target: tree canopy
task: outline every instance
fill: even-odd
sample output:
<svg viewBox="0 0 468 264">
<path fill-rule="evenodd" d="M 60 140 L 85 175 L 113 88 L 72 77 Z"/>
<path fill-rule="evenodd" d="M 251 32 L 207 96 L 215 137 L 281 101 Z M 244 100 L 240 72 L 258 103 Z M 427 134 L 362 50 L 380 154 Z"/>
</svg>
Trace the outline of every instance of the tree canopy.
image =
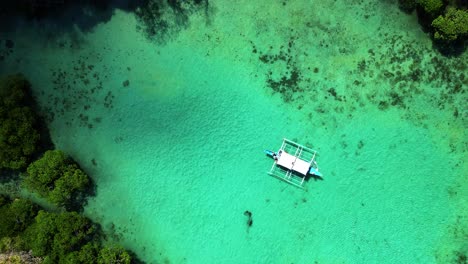
<svg viewBox="0 0 468 264">
<path fill-rule="evenodd" d="M 105 247 L 100 250 L 98 257 L 97 263 L 100 264 L 130 264 L 131 262 L 131 258 L 129 254 L 126 250 L 121 247 L 115 246 L 111 246 L 109 247 Z"/>
<path fill-rule="evenodd" d="M 439 14 L 440 13 L 444 6 L 444 2 L 441 0 L 417 0 L 418 4 L 423 8 L 425 12 L 433 17 Z"/>
<path fill-rule="evenodd" d="M 99 226 L 86 217 L 76 212 L 64 212 L 58 213 L 39 210 L 40 207 L 25 199 L 15 199 L 13 200 L 0 194 L 0 252 L 26 252 L 31 250 L 34 256 L 43 258 L 43 263 L 57 263 L 76 264 L 80 263 L 95 264 L 101 263 L 112 264 L 127 264 L 131 263 L 132 259 L 129 253 L 123 248 L 117 245 L 103 246 L 101 242 L 103 238 Z"/>
<path fill-rule="evenodd" d="M 38 207 L 29 200 L 21 199 L 16 199 L 11 201 L 6 197 L 2 196 L 4 197 L 0 197 L 0 238 L 5 237 L 10 237 L 18 235 L 22 232 L 34 221 L 34 217 L 36 216 L 38 211 Z"/>
<path fill-rule="evenodd" d="M 27 169 L 27 173 L 23 183 L 26 188 L 41 195 L 55 205 L 69 209 L 75 208 L 77 204 L 81 204 L 85 198 L 87 190 L 91 187 L 91 180 L 88 175 L 84 173 L 74 161 L 69 158 L 60 150 L 49 150 L 44 153 L 43 157 L 30 164 Z"/>
<path fill-rule="evenodd" d="M 457 9 L 453 7 L 449 7 L 444 15 L 438 17 L 431 23 L 435 30 L 434 38 L 442 40 L 452 41 L 456 40 L 461 37 L 466 37 L 468 34 L 468 10 L 463 10 Z"/>
<path fill-rule="evenodd" d="M 37 117 L 30 105 L 31 103 L 29 92 L 30 84 L 22 75 L 12 75 L 0 80 L 0 169 L 24 169 L 33 154 L 37 150 L 40 136 L 38 130 L 36 129 Z"/>
<path fill-rule="evenodd" d="M 426 30 L 430 32 L 433 37 L 435 47 L 443 54 L 452 55 L 461 54 L 465 50 L 468 39 L 468 7 L 466 1 L 423 0 L 398 0 L 400 9 L 406 12 L 410 13 L 417 9 L 418 21 Z"/>
<path fill-rule="evenodd" d="M 92 241 L 94 238 L 97 227 L 88 219 L 75 212 L 51 213 L 43 211 L 39 211 L 34 223 L 27 229 L 25 239 L 27 247 L 31 249 L 36 256 L 46 256 L 45 261 L 52 263 L 59 263 L 59 261 L 64 261 L 69 254 L 74 251 L 79 251 L 81 247 Z"/>
<path fill-rule="evenodd" d="M 93 188 L 91 178 L 82 170 L 76 162 L 59 150 L 50 150 L 45 152 L 41 158 L 31 163 L 32 158 L 38 154 L 40 134 L 37 128 L 38 118 L 33 109 L 34 102 L 29 91 L 30 85 L 22 75 L 13 75 L 0 79 L 0 170 L 26 170 L 22 178 L 16 178 L 22 182 L 22 186 L 38 194 L 56 206 L 71 210 L 81 209 L 87 196 Z M 39 206 L 26 199 L 13 198 L 0 194 L 0 252 L 9 252 L 7 261 L 17 261 L 22 264 L 25 256 L 30 259 L 29 253 L 30 249 L 43 263 L 131 263 L 130 254 L 121 247 L 117 246 L 103 246 L 101 241 L 103 237 L 97 224 L 76 212 L 66 212 L 58 213 L 42 211 Z M 8 172 L 0 175 L 10 175 Z"/>
<path fill-rule="evenodd" d="M 83 263 L 92 264 L 96 263 L 117 264 L 127 264 L 131 263 L 131 258 L 128 252 L 120 246 L 101 246 L 99 242 L 99 228 L 87 218 L 75 212 L 52 213 L 43 211 L 39 211 L 34 223 L 26 232 L 26 243 L 28 248 L 32 249 L 34 255 L 44 257 L 44 263 L 65 263 L 69 264 L 76 263 Z"/>
</svg>

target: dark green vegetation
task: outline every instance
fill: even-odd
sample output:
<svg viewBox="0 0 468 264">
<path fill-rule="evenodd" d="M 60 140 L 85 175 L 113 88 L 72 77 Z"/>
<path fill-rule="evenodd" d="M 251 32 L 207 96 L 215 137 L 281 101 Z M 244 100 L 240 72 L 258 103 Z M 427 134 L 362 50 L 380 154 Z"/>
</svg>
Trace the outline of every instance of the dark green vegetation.
<svg viewBox="0 0 468 264">
<path fill-rule="evenodd" d="M 27 227 L 33 223 L 34 218 L 37 214 L 39 207 L 28 200 L 20 199 L 11 200 L 6 196 L 0 195 L 0 237 L 12 237 L 16 236 L 24 231 Z"/>
<path fill-rule="evenodd" d="M 41 120 L 35 116 L 33 109 L 30 105 L 34 105 L 34 99 L 30 96 L 29 83 L 22 75 L 12 75 L 1 80 L 0 101 L 0 169 L 9 169 L 8 171 L 0 170 L 2 193 L 9 189 L 2 188 L 10 183 L 14 186 L 23 186 L 43 197 L 55 207 L 56 212 L 45 211 L 27 199 L 20 198 L 20 190 L 6 191 L 9 195 L 0 194 L 0 253 L 9 253 L 7 261 L 15 261 L 19 263 L 21 259 L 33 259 L 27 251 L 32 251 L 33 256 L 41 258 L 46 263 L 129 263 L 138 261 L 135 257 L 131 257 L 129 252 L 117 245 L 103 245 L 106 238 L 99 225 L 94 223 L 89 219 L 72 210 L 81 210 L 88 196 L 93 193 L 94 187 L 90 178 L 73 160 L 60 150 L 48 150 L 36 161 L 31 162 L 41 151 L 39 136 L 40 132 L 35 128 Z M 26 171 L 21 178 L 14 176 L 27 167 Z"/>
<path fill-rule="evenodd" d="M 22 75 L 13 75 L 0 79 L 0 169 L 24 169 L 37 150 L 40 136 L 39 130 L 37 128 L 37 122 L 38 118 L 32 107 L 32 99 L 29 94 L 30 84 Z"/>
<path fill-rule="evenodd" d="M 461 1 L 425 0 L 399 0 L 399 4 L 401 9 L 409 13 L 416 10 L 418 15 L 419 21 L 426 30 L 430 31 L 438 48 L 443 54 L 450 55 L 456 54 L 464 51 L 468 38 L 468 6 L 466 1 Z"/>
<path fill-rule="evenodd" d="M 102 83 L 108 79 L 107 75 L 101 75 L 100 73 L 103 69 L 97 68 L 96 65 L 85 62 L 91 57 L 97 58 L 100 62 L 102 59 L 102 55 L 98 53 L 93 53 L 88 56 L 81 56 L 76 60 L 72 61 L 73 67 L 73 71 L 68 71 L 60 69 L 51 69 L 50 73 L 53 80 L 53 93 L 41 94 L 54 103 L 42 109 L 48 122 L 52 122 L 56 116 L 68 120 L 64 123 L 68 126 L 79 124 L 79 126 L 92 129 L 102 121 L 102 117 L 98 116 L 90 116 L 87 112 L 96 108 L 103 106 L 108 109 L 112 109 L 114 96 L 112 91 L 105 92 Z M 60 49 L 74 45 L 69 42 L 60 42 L 57 48 Z M 96 98 L 102 98 L 98 101 Z"/>
<path fill-rule="evenodd" d="M 444 15 L 438 16 L 432 23 L 433 28 L 434 26 L 435 31 L 434 35 L 435 39 L 446 41 L 456 41 L 460 38 L 466 38 L 468 34 L 468 10 L 463 10 L 457 9 L 453 7 L 448 7 Z"/>
<path fill-rule="evenodd" d="M 259 53 L 259 60 L 263 63 L 276 66 L 283 70 L 275 74 L 271 71 L 268 71 L 267 76 L 267 85 L 275 92 L 279 92 L 285 102 L 290 102 L 294 100 L 304 92 L 304 88 L 300 84 L 303 82 L 310 82 L 312 78 L 306 78 L 304 77 L 294 59 L 293 51 L 295 43 L 295 38 L 291 36 L 287 44 L 288 45 L 282 45 L 279 49 L 279 51 L 275 51 L 271 45 L 268 51 L 264 52 L 258 51 L 254 43 L 251 41 L 253 53 Z M 314 73 L 318 73 L 318 68 L 314 68 Z"/>
<path fill-rule="evenodd" d="M 83 216 L 75 212 L 66 212 L 56 213 L 39 210 L 39 207 L 27 200 L 23 199 L 10 200 L 7 196 L 0 196 L 0 212 L 2 216 L 0 219 L 0 252 L 21 251 L 32 250 L 34 256 L 42 257 L 44 263 L 131 263 L 132 259 L 129 253 L 119 246 L 112 245 L 108 246 L 104 245 L 100 242 L 103 238 L 99 226 Z"/>
<path fill-rule="evenodd" d="M 145 4 L 138 7 L 135 12 L 137 18 L 140 23 L 139 29 L 141 28 L 147 37 L 159 43 L 163 43 L 174 38 L 179 31 L 188 27 L 189 23 L 189 16 L 196 12 L 203 12 L 209 24 L 209 7 L 208 0 L 191 0 L 187 1 L 179 0 L 148 0 Z"/>
<path fill-rule="evenodd" d="M 24 170 L 40 148 L 40 144 L 39 119 L 33 108 L 34 101 L 30 94 L 30 83 L 21 75 L 13 75 L 3 78 L 0 83 L 0 169 Z M 31 190 L 38 193 L 46 198 L 55 205 L 65 207 L 69 209 L 75 208 L 83 202 L 85 197 L 84 193 L 90 191 L 91 185 L 90 179 L 84 172 L 79 169 L 78 165 L 68 158 L 60 151 L 47 151 L 43 158 L 29 165 L 24 183 Z M 1 173 L 2 177 L 8 173 Z"/>
<path fill-rule="evenodd" d="M 37 193 L 58 207 L 64 207 L 68 209 L 79 209 L 85 200 L 86 194 L 90 192 L 91 184 L 91 180 L 88 175 L 84 173 L 74 161 L 69 158 L 60 150 L 50 150 L 45 152 L 42 158 L 35 161 L 28 166 L 26 175 L 23 182 L 25 187 L 30 190 Z"/>
<path fill-rule="evenodd" d="M 93 223 L 88 219 L 75 212 L 51 213 L 40 211 L 35 218 L 35 222 L 28 229 L 25 234 L 25 242 L 33 251 L 37 256 L 47 256 L 44 263 L 57 263 L 61 262 L 72 263 L 130 263 L 130 256 L 125 250 L 113 255 L 108 253 L 116 250 L 112 248 L 103 248 L 96 242 L 98 234 L 98 226 Z M 121 260 L 121 262 L 109 262 L 112 258 Z"/>
<path fill-rule="evenodd" d="M 466 118 L 463 116 L 459 116 L 460 106 L 457 101 L 461 98 L 466 91 L 461 88 L 466 85 L 467 80 L 464 73 L 467 68 L 467 64 L 462 60 L 456 59 L 450 60 L 434 55 L 429 57 L 424 54 L 431 54 L 431 50 L 422 48 L 415 48 L 412 43 L 405 42 L 399 37 L 392 36 L 385 39 L 387 43 L 391 43 L 394 48 L 388 50 L 383 54 L 376 55 L 372 50 L 369 50 L 369 56 L 367 60 L 362 60 L 358 63 L 356 73 L 363 78 L 354 81 L 354 85 L 358 87 L 366 87 L 365 79 L 383 80 L 389 84 L 392 89 L 387 91 L 376 91 L 365 96 L 367 100 L 376 105 L 382 110 L 394 107 L 408 110 L 412 110 L 413 103 L 418 100 L 425 100 L 437 109 L 441 110 L 446 109 L 452 112 L 455 118 Z M 426 94 L 423 86 L 430 82 L 436 89 L 434 94 Z M 421 115 L 417 117 L 421 122 L 425 117 Z"/>
<path fill-rule="evenodd" d="M 423 102 L 428 107 L 434 108 L 436 112 L 444 111 L 452 113 L 454 119 L 464 123 L 467 117 L 462 110 L 466 96 L 467 79 L 466 74 L 468 67 L 466 60 L 456 57 L 448 58 L 437 53 L 431 48 L 410 41 L 402 35 L 391 35 L 383 32 L 376 35 L 375 48 L 370 49 L 359 59 L 353 60 L 355 68 L 340 75 L 340 69 L 331 69 L 328 62 L 309 60 L 309 46 L 303 44 L 311 42 L 300 32 L 292 31 L 284 37 L 282 45 L 265 45 L 251 41 L 253 56 L 257 57 L 259 63 L 263 64 L 259 73 L 266 75 L 266 86 L 272 91 L 279 94 L 283 100 L 300 110 L 306 105 L 314 111 L 307 113 L 316 125 L 323 125 L 326 130 L 336 127 L 331 116 L 346 114 L 350 119 L 356 110 L 367 105 L 373 105 L 383 111 L 393 108 L 404 110 L 402 118 L 423 126 L 434 125 L 427 122 L 430 118 L 427 112 L 418 111 L 415 106 Z M 346 39 L 338 39 L 347 29 L 339 27 L 327 28 L 317 23 L 311 25 L 310 33 L 317 36 L 311 44 L 334 59 L 342 57 L 347 58 L 357 56 L 352 50 L 354 45 Z M 461 150 L 463 146 L 453 143 L 453 150 Z M 309 63 L 304 63 L 297 58 L 302 57 Z M 426 89 L 429 83 L 434 88 L 430 90 Z M 320 118 L 322 113 L 324 118 Z"/>
</svg>

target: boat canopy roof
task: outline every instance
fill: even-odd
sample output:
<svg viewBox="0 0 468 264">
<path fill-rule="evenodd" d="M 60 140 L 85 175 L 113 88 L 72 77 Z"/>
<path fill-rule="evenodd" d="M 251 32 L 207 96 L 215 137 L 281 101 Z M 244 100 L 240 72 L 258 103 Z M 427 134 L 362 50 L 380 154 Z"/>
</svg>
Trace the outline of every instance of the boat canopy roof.
<svg viewBox="0 0 468 264">
<path fill-rule="evenodd" d="M 299 158 L 286 152 L 287 151 L 281 151 L 278 158 L 277 163 L 279 165 L 290 170 L 293 170 L 303 175 L 307 175 L 309 171 L 311 165 L 310 163 Z"/>
<path fill-rule="evenodd" d="M 290 140 L 284 138 L 281 146 L 277 153 L 274 152 L 272 156 L 275 160 L 268 174 L 269 174 L 280 179 L 298 187 L 302 188 L 307 175 L 310 173 L 320 176 L 315 158 L 317 153 L 314 149 L 309 148 Z"/>
</svg>

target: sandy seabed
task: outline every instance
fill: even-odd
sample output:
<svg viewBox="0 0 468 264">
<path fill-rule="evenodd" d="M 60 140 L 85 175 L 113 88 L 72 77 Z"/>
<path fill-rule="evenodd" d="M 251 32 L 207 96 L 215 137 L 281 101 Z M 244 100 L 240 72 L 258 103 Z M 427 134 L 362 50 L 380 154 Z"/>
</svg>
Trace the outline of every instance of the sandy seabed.
<svg viewBox="0 0 468 264">
<path fill-rule="evenodd" d="M 23 26 L 5 36 L 16 44 L 0 64 L 1 73 L 23 72 L 29 80 L 48 120 L 53 142 L 79 162 L 97 183 L 97 196 L 90 200 L 84 212 L 147 263 L 448 263 L 467 250 L 466 235 L 467 230 L 466 105 L 466 81 L 459 76 L 466 65 L 466 53 L 459 58 L 445 58 L 432 48 L 430 40 L 418 27 L 415 17 L 401 13 L 392 1 L 377 3 L 366 1 L 345 4 L 334 1 L 288 1 L 284 3 L 211 1 L 207 10 L 191 13 L 185 26 L 173 25 L 165 42 L 147 38 L 134 14 L 116 10 L 112 18 L 85 32 L 77 29 L 51 36 L 55 29 L 39 26 Z M 263 155 L 263 149 L 277 149 L 285 136 L 319 150 L 318 162 L 324 179 L 307 181 L 305 192 L 267 175 L 272 160 Z M 252 212 L 253 226 L 247 227 L 246 210 Z"/>
</svg>

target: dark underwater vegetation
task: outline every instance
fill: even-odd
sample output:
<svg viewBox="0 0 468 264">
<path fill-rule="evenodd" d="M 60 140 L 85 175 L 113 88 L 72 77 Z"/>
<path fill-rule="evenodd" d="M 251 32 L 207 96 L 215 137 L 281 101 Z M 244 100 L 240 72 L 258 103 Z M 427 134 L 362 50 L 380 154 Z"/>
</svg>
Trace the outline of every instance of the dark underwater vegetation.
<svg viewBox="0 0 468 264">
<path fill-rule="evenodd" d="M 99 195 L 94 173 L 105 167 L 107 161 L 97 156 L 80 157 L 80 146 L 69 146 L 59 140 L 62 129 L 81 128 L 91 138 L 114 117 L 119 125 L 112 128 L 119 132 L 124 126 L 121 105 L 122 92 L 131 94 L 145 84 L 133 74 L 150 64 L 136 64 L 117 57 L 118 63 L 111 66 L 104 50 L 118 50 L 111 43 L 80 53 L 90 45 L 83 35 L 96 33 L 96 29 L 111 22 L 117 14 L 123 13 L 135 20 L 134 30 L 153 47 L 144 52 L 161 55 L 174 43 L 193 51 L 193 57 L 199 58 L 195 51 L 203 50 L 208 61 L 237 38 L 244 40 L 240 47 L 233 48 L 226 60 L 228 65 L 238 65 L 239 50 L 246 49 L 253 69 L 247 77 L 259 81 L 265 94 L 279 99 L 284 109 L 304 115 L 309 125 L 333 135 L 335 141 L 327 151 L 336 150 L 344 161 L 358 160 L 368 156 L 373 141 L 364 134 L 357 139 L 339 130 L 344 123 L 351 123 L 369 106 L 381 113 L 397 112 L 398 120 L 424 130 L 437 129 L 448 131 L 441 141 L 456 161 L 448 164 L 447 173 L 463 171 L 467 147 L 466 137 L 467 111 L 466 107 L 468 86 L 466 52 L 468 37 L 468 7 L 466 1 L 418 0 L 399 0 L 376 3 L 353 1 L 353 5 L 360 7 L 355 20 L 371 24 L 379 4 L 401 10 L 401 20 L 415 20 L 411 27 L 394 34 L 386 32 L 383 25 L 372 33 L 375 40 L 360 56 L 359 35 L 341 39 L 353 27 L 337 19 L 336 24 L 321 21 L 312 14 L 296 11 L 298 24 L 284 26 L 289 18 L 284 17 L 284 21 L 260 19 L 262 12 L 269 13 L 268 6 L 282 6 L 274 10 L 296 9 L 298 1 L 280 1 L 255 9 L 257 2 L 238 4 L 234 11 L 256 9 L 249 17 L 260 18 L 251 30 L 222 33 L 220 28 L 211 27 L 217 20 L 234 18 L 220 17 L 218 2 L 205 0 L 164 0 L 54 1 L 22 0 L 0 2 L 0 105 L 0 263 L 4 258 L 13 263 L 162 263 L 192 263 L 181 254 L 176 258 L 157 245 L 140 245 L 137 240 L 127 241 L 133 232 L 114 225 L 111 218 L 100 223 L 102 216 L 92 218 L 84 212 L 89 202 Z M 440 237 L 451 244 L 429 253 L 436 263 L 467 263 L 467 239 L 466 214 L 457 208 Z M 71 60 L 64 59 L 66 65 L 46 65 L 22 55 L 25 36 L 14 35 L 26 28 L 40 29 L 44 35 L 43 50 L 57 49 L 57 57 L 70 54 Z M 249 244 L 266 219 L 261 209 L 250 206 L 238 210 L 240 230 L 246 231 Z M 454 204 L 465 194 L 466 182 L 463 175 L 438 175 L 438 177 L 459 177 L 445 193 Z M 293 198 L 291 210 L 320 203 L 310 196 L 312 191 L 297 196 L 282 186 L 280 194 L 290 193 Z M 203 102 L 202 95 L 169 119 L 189 123 L 189 118 Z M 149 112 L 132 117 L 153 125 L 151 133 L 171 127 L 155 118 L 152 107 Z M 189 45 L 179 41 L 179 36 L 189 31 L 195 36 L 194 18 L 207 29 L 201 37 Z M 172 79 L 177 87 L 186 76 L 177 76 L 170 70 L 158 72 L 151 85 L 168 84 L 160 80 Z M 116 134 L 109 141 L 120 146 L 137 144 L 126 135 Z M 390 242 L 360 240 L 364 243 L 390 248 Z M 408 143 L 402 140 L 389 146 L 389 152 L 396 151 L 404 158 L 397 148 Z M 260 197 L 266 207 L 274 208 L 276 200 L 269 197 Z M 304 227 L 298 236 L 303 243 L 306 237 L 316 235 Z M 46 87 L 37 86 L 41 74 L 51 78 Z M 345 260 L 331 258 L 314 263 L 349 263 Z M 359 209 L 365 211 L 371 201 L 357 201 Z M 132 103 L 132 110 L 147 107 L 144 101 Z M 140 50 L 129 47 L 128 58 L 135 58 Z M 210 69 L 194 68 L 195 75 L 209 74 Z M 173 149 L 184 152 L 197 143 L 188 140 L 187 147 Z M 164 95 L 154 101 L 155 109 L 164 104 Z M 31 69 L 16 74 L 23 66 L 47 69 L 43 71 Z M 213 45 L 213 50 L 204 50 L 200 39 Z M 227 135 L 238 129 L 239 124 L 233 120 Z M 365 175 L 365 165 L 357 164 L 355 170 Z M 330 54 L 330 61 L 317 60 L 322 54 Z M 67 147 L 67 151 L 55 147 L 54 140 Z M 331 177 L 336 177 L 333 165 L 328 163 Z M 278 41 L 268 41 L 268 34 L 277 35 Z M 223 155 L 234 161 L 228 150 L 223 149 Z M 133 171 L 128 177 L 139 178 L 139 171 Z M 138 217 L 122 212 L 129 221 Z M 419 34 L 414 42 L 407 34 Z M 114 35 L 131 33 L 115 30 Z M 182 165 L 181 170 L 190 170 L 189 165 Z M 179 224 L 184 220 L 174 218 L 174 224 Z M 155 95 L 149 92 L 144 95 L 151 99 Z M 179 132 L 185 137 L 191 130 Z M 346 66 L 333 68 L 339 62 Z M 198 130 L 212 131 L 206 126 Z M 428 159 L 423 152 L 420 160 Z M 161 146 L 166 138 L 161 134 Z M 48 129 L 54 125 L 53 135 Z M 224 243 L 210 241 L 218 246 Z M 273 33 L 270 28 L 281 29 Z M 170 86 L 160 88 L 170 91 Z M 313 145 L 307 137 L 306 144 Z M 241 194 L 252 190 L 240 190 Z M 233 28 L 242 26 L 232 23 Z"/>
</svg>

